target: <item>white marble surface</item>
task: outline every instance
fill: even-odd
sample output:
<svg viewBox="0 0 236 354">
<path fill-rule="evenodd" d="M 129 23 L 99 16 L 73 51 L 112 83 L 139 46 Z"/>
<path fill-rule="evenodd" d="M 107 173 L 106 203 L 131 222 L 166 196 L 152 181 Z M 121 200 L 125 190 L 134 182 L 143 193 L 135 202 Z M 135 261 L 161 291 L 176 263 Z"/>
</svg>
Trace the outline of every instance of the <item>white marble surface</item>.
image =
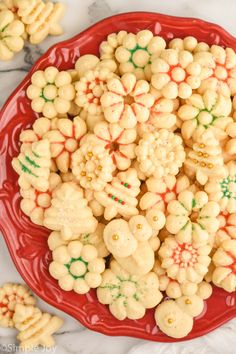
<svg viewBox="0 0 236 354">
<path fill-rule="evenodd" d="M 236 320 L 231 321 L 217 330 L 201 338 L 187 342 L 175 344 L 152 343 L 137 339 L 122 337 L 109 337 L 87 330 L 70 317 L 61 313 L 65 320 L 65 324 L 57 336 L 57 347 L 50 351 L 59 354 L 68 354 L 72 353 L 81 354 L 144 354 L 148 353 L 157 354 L 234 354 L 236 345 Z M 59 40 L 70 38 L 92 24 L 107 16 L 119 13 L 133 11 L 153 11 L 180 16 L 196 17 L 218 23 L 236 36 L 236 24 L 235 20 L 236 6 L 235 0 L 137 0 L 60 0 L 69 6 L 63 22 L 65 33 Z M 58 41 L 57 37 L 51 37 L 39 46 L 34 47 L 27 45 L 21 53 L 17 55 L 13 61 L 8 63 L 0 63 L 0 108 L 11 92 L 23 78 L 34 62 L 45 50 Z M 11 260 L 4 242 L 0 236 L 0 284 L 11 281 L 23 282 L 21 278 L 17 272 Z M 14 352 L 15 334 L 14 330 L 4 330 L 0 328 L 0 354 L 8 352 Z M 55 313 L 60 312 L 40 301 L 41 307 Z"/>
</svg>

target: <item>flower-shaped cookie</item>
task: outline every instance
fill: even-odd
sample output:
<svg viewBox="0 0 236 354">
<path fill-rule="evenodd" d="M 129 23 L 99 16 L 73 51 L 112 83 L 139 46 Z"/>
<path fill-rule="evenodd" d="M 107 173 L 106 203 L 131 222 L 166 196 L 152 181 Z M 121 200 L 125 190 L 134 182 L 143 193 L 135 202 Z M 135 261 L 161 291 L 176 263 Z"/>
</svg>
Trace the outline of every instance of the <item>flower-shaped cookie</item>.
<svg viewBox="0 0 236 354">
<path fill-rule="evenodd" d="M 52 130 L 48 131 L 43 137 L 49 140 L 50 144 L 51 156 L 55 160 L 57 167 L 61 172 L 66 173 L 71 165 L 71 157 L 72 153 L 78 149 L 81 137 L 85 134 L 87 129 L 84 120 L 79 117 L 74 117 L 73 122 L 69 119 L 64 119 L 62 118 L 57 120 Z"/>
<path fill-rule="evenodd" d="M 222 211 L 225 211 L 231 213 L 236 213 L 236 162 L 232 161 L 226 165 L 225 171 L 226 171 L 224 178 L 222 178 L 214 175 L 210 176 L 208 182 L 205 186 L 205 190 L 209 195 L 209 200 L 213 200 L 219 204 Z"/>
<path fill-rule="evenodd" d="M 27 148 L 30 147 L 32 143 L 36 142 L 43 139 L 43 137 L 47 132 L 51 130 L 53 120 L 49 119 L 45 117 L 41 117 L 37 119 L 36 119 L 32 126 L 32 129 L 26 129 L 21 132 L 20 135 L 19 139 L 22 144 L 21 145 L 21 151 L 24 151 L 26 147 Z"/>
<path fill-rule="evenodd" d="M 150 113 L 150 109 L 154 102 L 154 97 L 149 92 L 150 87 L 148 82 L 144 80 L 137 80 L 134 74 L 130 73 L 126 73 L 121 78 L 117 77 L 108 80 L 107 85 L 107 91 L 102 95 L 101 100 L 102 107 L 106 120 L 111 123 L 119 123 L 121 127 L 127 129 L 136 127 L 137 122 L 144 122 L 148 120 Z"/>
<path fill-rule="evenodd" d="M 146 180 L 147 192 L 141 197 L 139 205 L 142 210 L 150 209 L 154 207 L 164 212 L 165 212 L 168 204 L 171 200 L 175 200 L 180 192 L 186 189 L 190 186 L 190 182 L 187 176 L 184 175 L 176 177 L 172 175 L 164 176 L 160 179 L 152 177 Z"/>
<path fill-rule="evenodd" d="M 155 319 L 156 323 L 162 332 L 173 338 L 182 338 L 186 336 L 191 332 L 193 325 L 193 318 L 182 310 L 174 300 L 167 300 L 158 305 L 155 311 Z"/>
<path fill-rule="evenodd" d="M 178 175 L 179 170 L 183 163 L 185 158 L 185 154 L 182 140 L 180 136 L 173 133 L 165 129 L 160 130 L 152 133 L 146 133 L 143 137 L 139 142 L 135 150 L 139 164 L 140 170 L 148 177 L 153 176 L 156 178 L 161 178 L 165 175 Z"/>
<path fill-rule="evenodd" d="M 107 37 L 105 41 L 102 41 L 99 47 L 100 57 L 102 60 L 107 59 L 114 59 L 115 57 L 115 51 L 117 47 L 122 45 L 123 38 L 127 35 L 127 32 L 123 30 L 116 33 L 110 33 Z"/>
<path fill-rule="evenodd" d="M 92 115 L 97 115 L 102 113 L 101 102 L 101 97 L 107 89 L 107 81 L 111 79 L 114 75 L 110 70 L 106 68 L 95 70 L 90 70 L 85 72 L 84 76 L 81 77 L 80 80 L 75 83 L 76 97 L 75 101 L 78 106 L 84 109 L 85 112 Z"/>
<path fill-rule="evenodd" d="M 225 240 L 217 250 L 213 256 L 213 262 L 215 266 L 215 270 L 213 271 L 212 278 L 213 283 L 219 287 L 223 288 L 226 292 L 232 292 L 236 291 L 236 240 Z"/>
<path fill-rule="evenodd" d="M 196 89 L 200 86 L 201 82 L 200 76 L 201 72 L 201 67 L 199 63 L 195 62 L 193 56 L 190 52 L 182 50 L 171 49 L 167 49 L 162 51 L 160 57 L 156 59 L 154 59 L 151 65 L 152 74 L 151 81 L 152 85 L 158 90 L 160 90 L 163 96 L 167 98 L 172 99 L 179 97 L 185 99 L 192 95 L 192 90 Z"/>
<path fill-rule="evenodd" d="M 121 74 L 130 73 L 134 73 L 138 79 L 150 79 L 151 73 L 150 68 L 150 64 L 152 57 L 158 56 L 162 50 L 166 48 L 166 42 L 162 37 L 158 36 L 153 36 L 152 32 L 148 30 L 141 30 L 137 34 L 129 33 L 123 35 L 121 47 L 119 45 L 115 52 L 115 57 L 119 64 L 119 70 Z"/>
<path fill-rule="evenodd" d="M 196 180 L 202 185 L 206 184 L 210 176 L 218 176 L 223 177 L 225 174 L 225 170 L 222 152 L 222 149 L 219 142 L 215 137 L 212 131 L 209 129 L 202 134 L 197 143 L 194 143 L 192 148 L 188 151 L 186 160 L 184 161 L 185 173 L 191 178 L 196 177 Z"/>
<path fill-rule="evenodd" d="M 27 89 L 27 97 L 32 101 L 31 106 L 34 111 L 38 113 L 42 113 L 45 117 L 49 118 L 53 118 L 60 114 L 64 114 L 69 111 L 71 106 L 71 102 L 75 96 L 75 90 L 72 81 L 71 76 L 68 72 L 64 71 L 59 71 L 56 67 L 50 66 L 43 71 L 41 70 L 37 71 L 32 75 L 31 80 L 31 85 Z"/>
<path fill-rule="evenodd" d="M 83 198 L 83 193 L 81 189 L 77 185 L 72 182 L 62 183 L 61 186 L 54 191 L 52 196 L 51 205 L 48 209 L 45 210 L 44 217 L 44 226 L 52 230 L 61 231 L 63 239 L 69 239 L 76 235 L 83 233 L 87 233 L 94 232 L 97 226 L 97 220 L 93 217 L 92 210 L 86 205 L 88 204 L 87 200 Z"/>
<path fill-rule="evenodd" d="M 68 291 L 74 290 L 76 292 L 80 294 L 85 294 L 92 288 L 98 287 L 102 281 L 101 273 L 105 270 L 105 262 L 103 258 L 99 258 L 97 250 L 93 245 L 84 245 L 79 241 L 71 241 L 67 246 L 65 245 L 60 246 L 52 252 L 53 262 L 50 264 L 49 269 L 50 274 L 57 280 L 59 285 L 63 290 Z"/>
<path fill-rule="evenodd" d="M 110 124 L 106 122 L 102 122 L 95 125 L 94 129 L 94 133 L 101 142 L 105 145 L 105 149 L 107 149 L 114 163 L 119 170 L 125 170 L 130 167 L 131 163 L 131 159 L 133 159 L 136 157 L 135 153 L 135 149 L 136 145 L 134 142 L 136 138 L 136 129 L 123 129 L 119 124 L 113 123 Z"/>
<path fill-rule="evenodd" d="M 22 189 L 20 191 L 22 198 L 20 205 L 21 210 L 28 216 L 29 216 L 32 222 L 38 225 L 43 225 L 44 215 L 44 211 L 51 206 L 51 198 L 53 190 L 59 186 L 61 182 L 61 179 L 59 175 L 55 173 L 50 173 L 49 180 L 49 189 L 45 192 L 41 192 L 32 187 L 26 190 Z"/>
<path fill-rule="evenodd" d="M 115 165 L 113 162 L 112 158 L 102 142 L 98 141 L 95 136 L 88 136 L 88 139 L 82 143 L 79 149 L 72 154 L 72 159 L 71 163 L 72 171 L 83 188 L 92 190 L 99 191 L 103 190 L 107 183 L 111 181 L 113 177 L 113 173 L 115 169 Z"/>
<path fill-rule="evenodd" d="M 194 55 L 194 60 L 200 63 L 204 66 L 204 70 L 201 76 L 202 81 L 199 90 L 201 94 L 207 90 L 210 89 L 220 93 L 228 97 L 236 94 L 236 53 L 232 48 L 228 48 L 224 49 L 223 47 L 216 45 L 212 45 L 209 52 L 201 52 Z"/>
<path fill-rule="evenodd" d="M 211 248 L 207 243 L 207 239 L 205 243 L 195 243 L 194 238 L 187 242 L 180 242 L 174 237 L 170 236 L 165 239 L 160 248 L 158 252 L 161 259 L 161 265 L 166 271 L 168 276 L 172 279 L 176 279 L 180 284 L 185 282 L 200 283 L 203 279 L 204 275 L 208 272 L 208 266 L 210 263 L 211 259 L 209 255 Z"/>
<path fill-rule="evenodd" d="M 63 324 L 63 320 L 57 316 L 53 316 L 48 313 L 42 313 L 37 307 L 31 306 L 26 306 L 23 304 L 17 304 L 14 312 L 13 320 L 15 324 L 15 328 L 20 331 L 17 338 L 20 343 L 20 347 L 23 352 L 28 351 L 34 351 L 37 346 L 43 346 L 45 350 L 55 346 L 55 341 L 52 335 L 61 328 Z"/>
<path fill-rule="evenodd" d="M 206 193 L 202 191 L 196 192 L 194 195 L 190 190 L 185 190 L 178 194 L 177 200 L 170 201 L 167 207 L 167 212 L 169 213 L 166 220 L 166 227 L 169 232 L 176 235 L 176 239 L 180 242 L 191 242 L 191 238 L 197 243 L 207 242 L 210 234 L 215 233 L 219 227 L 219 222 L 217 217 L 220 212 L 220 208 L 217 202 L 209 201 Z"/>
<path fill-rule="evenodd" d="M 26 24 L 26 33 L 29 34 L 29 39 L 32 44 L 37 44 L 41 42 L 49 35 L 59 35 L 63 33 L 63 30 L 59 23 L 65 12 L 65 5 L 59 2 L 55 3 L 51 1 L 47 1 L 46 3 L 42 0 L 16 0 L 15 3 L 18 10 L 17 13 L 23 23 Z"/>
<path fill-rule="evenodd" d="M 181 132 L 184 139 L 188 140 L 192 138 L 197 142 L 206 129 L 211 129 L 218 140 L 224 140 L 227 136 L 226 129 L 228 125 L 233 122 L 233 119 L 229 117 L 231 113 L 232 106 L 230 98 L 211 90 L 206 90 L 202 96 L 199 94 L 194 94 L 186 100 L 186 104 L 183 105 L 179 108 L 178 113 L 179 118 L 183 121 L 181 128 Z"/>
<path fill-rule="evenodd" d="M 24 26 L 22 22 L 18 20 L 16 20 L 12 11 L 6 9 L 0 12 L 0 60 L 9 60 L 13 58 L 14 54 L 22 50 L 24 43 L 22 36 L 24 32 Z"/>
<path fill-rule="evenodd" d="M 176 122 L 176 115 L 173 113 L 176 105 L 174 100 L 172 100 L 162 97 L 161 94 L 156 94 L 156 90 L 151 89 L 150 93 L 155 95 L 155 101 L 153 105 L 150 110 L 150 114 L 149 118 L 146 122 L 142 122 L 137 124 L 137 131 L 139 136 L 142 137 L 145 133 L 149 133 L 160 129 L 164 129 L 173 130 L 175 126 Z"/>
<path fill-rule="evenodd" d="M 137 196 L 140 191 L 140 182 L 137 176 L 136 170 L 130 167 L 127 171 L 123 172 L 119 172 L 113 179 L 111 183 L 106 185 L 104 191 L 94 193 L 94 197 L 99 203 L 105 207 L 104 216 L 105 220 L 110 220 L 119 214 L 126 218 L 138 214 L 137 204 L 138 204 Z"/>
<path fill-rule="evenodd" d="M 34 143 L 26 148 L 20 153 L 18 157 L 12 159 L 12 164 L 13 168 L 20 175 L 18 182 L 22 189 L 29 189 L 31 186 L 41 192 L 46 192 L 49 188 L 49 180 L 51 161 L 50 145 L 48 140 L 46 139 Z"/>
<path fill-rule="evenodd" d="M 14 327 L 15 325 L 13 317 L 15 310 L 16 304 L 33 305 L 35 304 L 35 300 L 31 294 L 29 289 L 25 285 L 6 283 L 0 289 L 0 327 Z"/>
<path fill-rule="evenodd" d="M 219 223 L 220 223 L 219 228 L 214 238 L 214 247 L 218 248 L 221 244 L 224 241 L 230 239 L 236 239 L 236 213 L 233 213 L 221 212 L 218 217 Z"/>
<path fill-rule="evenodd" d="M 109 309 L 114 317 L 115 317 L 119 320 L 123 320 L 126 318 L 133 319 L 133 320 L 142 318 L 145 315 L 146 309 L 153 308 L 161 301 L 162 295 L 159 289 L 159 283 L 158 278 L 155 273 L 151 272 L 141 277 L 132 276 L 123 269 L 116 261 L 112 260 L 110 264 L 110 268 L 105 270 L 102 276 L 102 282 L 97 291 L 98 301 L 103 304 L 109 305 Z"/>
</svg>

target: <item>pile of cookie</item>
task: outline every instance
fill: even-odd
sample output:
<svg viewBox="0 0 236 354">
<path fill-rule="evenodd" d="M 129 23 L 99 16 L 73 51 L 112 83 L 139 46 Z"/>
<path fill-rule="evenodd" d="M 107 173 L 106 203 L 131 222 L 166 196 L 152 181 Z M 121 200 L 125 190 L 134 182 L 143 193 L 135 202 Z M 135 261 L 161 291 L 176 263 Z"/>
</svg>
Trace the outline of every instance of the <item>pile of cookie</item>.
<svg viewBox="0 0 236 354">
<path fill-rule="evenodd" d="M 59 35 L 63 33 L 62 28 L 59 23 L 65 12 L 65 6 L 61 3 L 55 3 L 51 1 L 37 0 L 0 0 L 0 60 L 8 60 L 12 59 L 15 53 L 19 52 L 23 49 L 25 41 L 27 40 L 32 44 L 38 44 L 44 40 L 49 35 Z"/>
<path fill-rule="evenodd" d="M 145 29 L 136 34 L 123 31 L 110 34 L 100 46 L 100 57 L 90 54 L 81 56 L 70 71 L 60 71 L 53 66 L 33 73 L 27 93 L 33 111 L 39 114 L 31 129 L 20 132 L 21 147 L 19 156 L 13 159 L 12 164 L 19 177 L 22 210 L 35 224 L 42 225 L 52 231 L 47 241 L 53 258 L 48 271 L 63 290 L 83 294 L 96 287 L 98 301 L 108 306 L 113 316 L 120 320 L 127 318 L 134 320 L 142 318 L 148 309 L 155 308 L 155 320 L 160 329 L 169 336 L 179 338 L 186 336 L 192 329 L 194 318 L 203 312 L 205 299 L 212 295 L 211 282 L 229 292 L 236 291 L 236 153 L 236 54 L 233 49 L 214 45 L 210 46 L 191 37 L 173 39 L 167 44 L 164 39 Z"/>
<path fill-rule="evenodd" d="M 40 345 L 48 348 L 54 346 L 55 342 L 52 336 L 63 324 L 63 320 L 57 316 L 53 316 L 48 313 L 43 313 L 39 308 L 35 306 L 36 300 L 33 296 L 28 288 L 24 285 L 19 284 L 5 283 L 0 289 L 0 327 L 16 328 L 19 332 L 17 338 L 20 343 L 20 350 L 24 351 L 29 350 L 35 350 L 36 347 Z"/>
</svg>

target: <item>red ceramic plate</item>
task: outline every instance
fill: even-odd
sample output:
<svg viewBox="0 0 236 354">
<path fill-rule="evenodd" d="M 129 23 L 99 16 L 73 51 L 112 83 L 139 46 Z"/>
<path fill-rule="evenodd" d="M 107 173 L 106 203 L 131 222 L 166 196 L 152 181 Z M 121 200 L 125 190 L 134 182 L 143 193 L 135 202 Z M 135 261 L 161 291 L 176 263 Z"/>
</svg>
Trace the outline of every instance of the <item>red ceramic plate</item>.
<svg viewBox="0 0 236 354">
<path fill-rule="evenodd" d="M 0 208 L 1 216 L 0 227 L 15 265 L 25 281 L 34 292 L 45 301 L 76 318 L 85 326 L 93 330 L 109 335 L 126 335 L 155 341 L 168 342 L 174 342 L 175 340 L 166 336 L 156 327 L 153 316 L 153 310 L 147 311 L 145 317 L 137 321 L 126 320 L 120 322 L 112 316 L 106 306 L 98 303 L 95 291 L 91 291 L 86 295 L 82 296 L 72 292 L 64 292 L 58 287 L 57 282 L 49 275 L 48 266 L 51 260 L 51 255 L 47 246 L 47 238 L 49 231 L 44 228 L 34 225 L 21 211 L 19 206 L 20 200 L 16 174 L 11 167 L 11 159 L 19 153 L 19 134 L 21 130 L 30 127 L 37 116 L 32 110 L 25 93 L 33 72 L 39 69 L 43 69 L 50 65 L 54 65 L 60 69 L 70 69 L 80 55 L 88 53 L 98 54 L 98 45 L 109 33 L 124 30 L 134 32 L 144 29 L 150 29 L 154 34 L 163 36 L 167 40 L 172 38 L 193 35 L 200 41 L 205 41 L 209 44 L 218 44 L 224 46 L 230 46 L 236 50 L 236 39 L 220 27 L 216 25 L 199 20 L 167 16 L 154 13 L 147 13 L 141 12 L 117 15 L 106 19 L 96 24 L 70 40 L 57 44 L 50 49 L 36 62 L 31 71 L 8 99 L 0 113 Z M 204 311 L 195 321 L 192 332 L 185 339 L 190 339 L 198 337 L 211 331 L 236 316 L 236 294 L 229 294 L 215 287 L 213 295 L 206 303 Z"/>
</svg>

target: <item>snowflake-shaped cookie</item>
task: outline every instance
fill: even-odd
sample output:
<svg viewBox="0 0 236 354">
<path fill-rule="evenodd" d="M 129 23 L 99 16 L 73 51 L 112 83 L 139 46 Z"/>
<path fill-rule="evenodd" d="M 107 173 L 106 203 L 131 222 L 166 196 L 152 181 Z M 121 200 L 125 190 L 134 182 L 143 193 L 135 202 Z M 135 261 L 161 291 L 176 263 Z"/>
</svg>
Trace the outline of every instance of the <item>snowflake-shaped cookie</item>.
<svg viewBox="0 0 236 354">
<path fill-rule="evenodd" d="M 176 177 L 171 175 L 167 176 L 163 176 L 162 178 L 154 178 L 152 177 L 146 180 L 147 192 L 141 197 L 139 205 L 142 210 L 151 209 L 154 207 L 161 211 L 165 211 L 168 204 L 171 200 L 175 200 L 180 192 L 188 188 L 190 184 L 188 177 L 184 175 Z"/>
<path fill-rule="evenodd" d="M 211 129 L 218 140 L 222 140 L 226 138 L 227 134 L 226 129 L 229 124 L 233 122 L 233 119 L 229 117 L 231 113 L 232 106 L 230 98 L 211 90 L 206 90 L 203 95 L 198 94 L 194 94 L 186 100 L 186 104 L 181 106 L 178 111 L 178 116 L 182 121 L 181 132 L 184 139 L 188 140 L 192 138 L 196 141 L 200 140 L 199 139 L 206 129 Z"/>
<path fill-rule="evenodd" d="M 154 97 L 149 92 L 150 87 L 148 82 L 144 80 L 137 80 L 134 74 L 128 73 L 120 77 L 111 78 L 107 83 L 107 91 L 102 95 L 101 100 L 102 107 L 106 120 L 111 123 L 119 123 L 122 127 L 127 129 L 136 127 L 137 122 L 144 122 L 148 120 L 150 113 L 150 108 L 154 102 Z"/>
<path fill-rule="evenodd" d="M 181 51 L 174 49 L 167 49 L 162 51 L 159 58 L 153 60 L 151 67 L 152 72 L 151 83 L 156 89 L 161 91 L 162 95 L 167 98 L 172 99 L 179 97 L 185 99 L 192 95 L 192 90 L 196 89 L 200 86 L 201 82 L 200 76 L 201 72 L 201 67 L 199 63 L 195 62 L 193 56 L 190 52 L 186 51 Z"/>
<path fill-rule="evenodd" d="M 24 33 L 24 24 L 19 20 L 15 19 L 14 13 L 12 11 L 5 9 L 0 12 L 0 60 L 9 60 L 13 58 L 14 54 L 22 50 L 24 45 L 24 41 L 22 37 Z"/>
<path fill-rule="evenodd" d="M 86 293 L 92 288 L 98 287 L 101 283 L 102 279 L 101 274 L 105 269 L 105 262 L 103 258 L 99 258 L 96 248 L 91 245 L 84 245 L 79 241 L 71 241 L 67 246 L 65 245 L 60 246 L 52 252 L 53 262 L 50 264 L 49 269 L 50 274 L 57 280 L 59 285 L 63 290 L 68 291 L 74 290 L 76 292 L 80 294 Z"/>
<path fill-rule="evenodd" d="M 106 269 L 102 276 L 102 282 L 97 291 L 98 301 L 103 304 L 109 305 L 109 309 L 113 315 L 115 317 L 120 320 L 124 320 L 126 318 L 133 319 L 133 320 L 142 318 L 145 315 L 146 309 L 155 307 L 162 299 L 162 295 L 159 289 L 159 282 L 156 273 L 150 272 L 142 277 L 132 276 L 123 269 L 116 261 L 112 260 L 109 269 Z"/>
<path fill-rule="evenodd" d="M 81 144 L 79 149 L 73 153 L 71 165 L 73 174 L 76 176 L 80 184 L 83 188 L 90 189 L 95 191 L 99 191 L 103 190 L 107 183 L 111 181 L 113 177 L 113 173 L 115 169 L 115 165 L 108 151 L 105 147 L 103 143 L 99 142 L 95 136 L 93 136 L 88 138 L 88 140 Z"/>
<path fill-rule="evenodd" d="M 125 170 L 130 167 L 132 158 L 133 160 L 136 156 L 135 153 L 135 149 L 136 145 L 134 142 L 136 138 L 136 129 L 123 129 L 119 124 L 113 123 L 109 124 L 106 122 L 102 122 L 97 124 L 94 128 L 94 133 L 97 137 L 105 146 L 105 148 L 109 153 L 112 158 L 114 163 L 119 170 Z"/>
<path fill-rule="evenodd" d="M 140 169 L 147 177 L 152 176 L 156 178 L 161 178 L 165 175 L 178 175 L 179 170 L 183 163 L 185 158 L 185 154 L 183 145 L 181 137 L 165 129 L 160 130 L 152 133 L 146 133 L 143 137 L 139 142 L 135 150 L 139 164 Z"/>
<path fill-rule="evenodd" d="M 192 237 L 195 242 L 200 244 L 208 241 L 209 237 L 209 234 L 215 233 L 219 227 L 219 222 L 217 217 L 220 212 L 220 208 L 217 202 L 209 201 L 206 193 L 202 191 L 196 192 L 194 195 L 190 190 L 185 190 L 178 195 L 177 200 L 170 201 L 167 207 L 168 215 L 166 221 L 166 227 L 169 232 L 176 235 L 176 239 L 180 242 L 191 242 Z"/>
</svg>

